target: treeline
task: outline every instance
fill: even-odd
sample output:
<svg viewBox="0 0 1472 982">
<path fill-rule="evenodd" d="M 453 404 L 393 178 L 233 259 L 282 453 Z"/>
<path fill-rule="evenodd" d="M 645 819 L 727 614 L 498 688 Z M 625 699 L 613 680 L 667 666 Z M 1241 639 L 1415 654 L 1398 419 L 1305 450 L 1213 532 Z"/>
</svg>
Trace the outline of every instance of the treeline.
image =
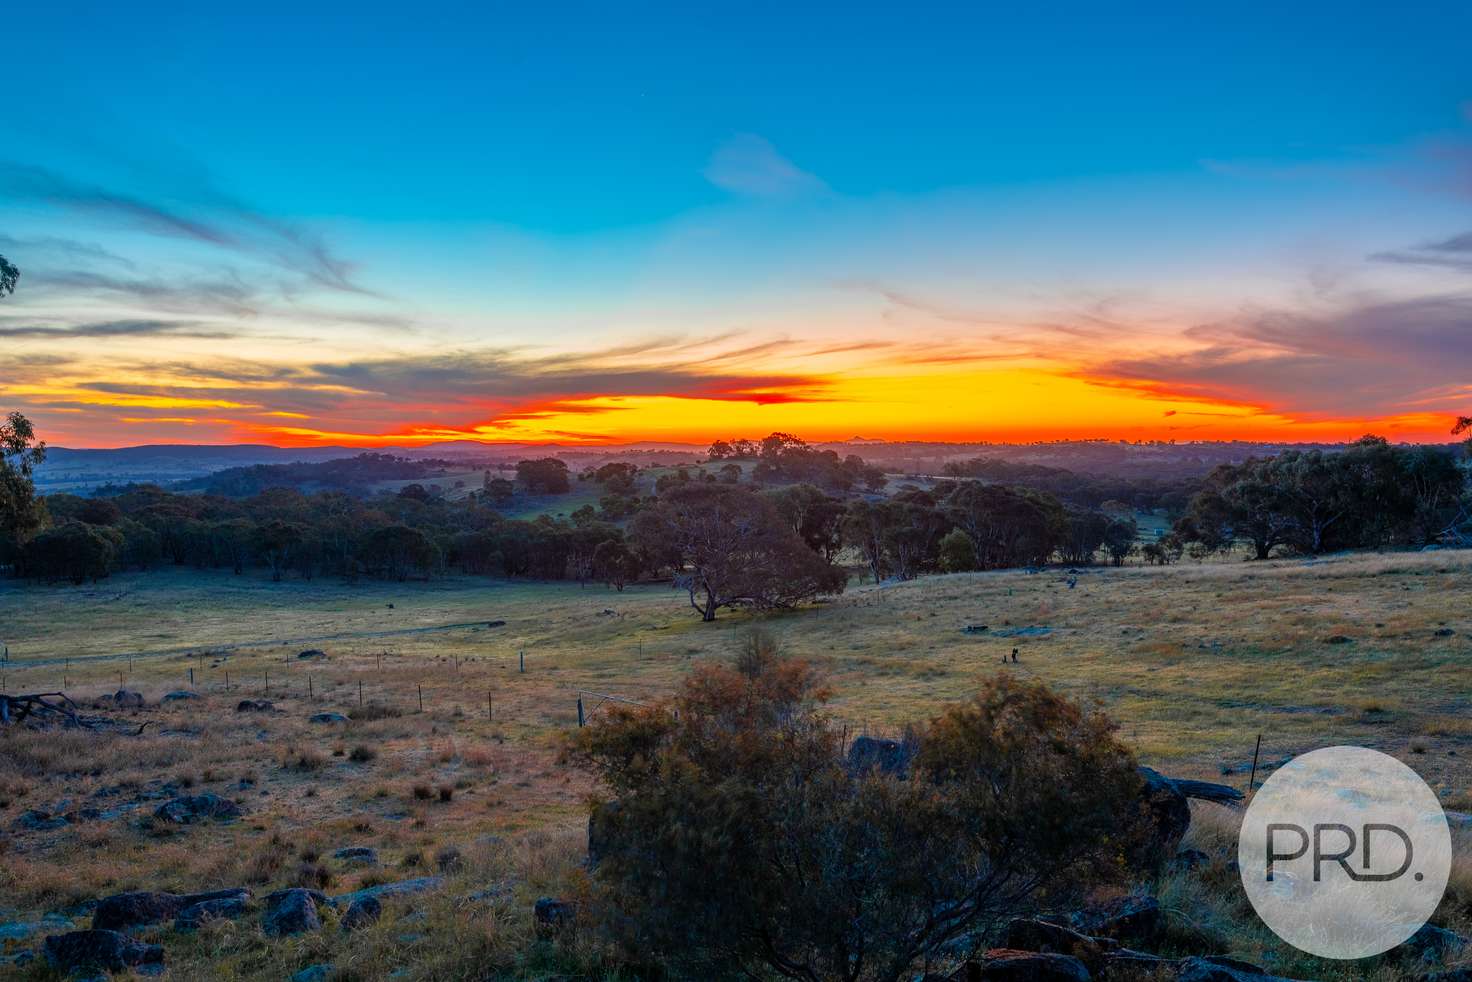
<svg viewBox="0 0 1472 982">
<path fill-rule="evenodd" d="M 1157 477 L 1083 473 L 1063 468 L 1008 460 L 998 457 L 978 457 L 969 460 L 948 462 L 944 467 L 945 474 L 955 478 L 972 478 L 997 483 L 1022 485 L 1051 493 L 1069 505 L 1097 510 L 1110 502 L 1122 502 L 1137 511 L 1163 510 L 1170 514 L 1180 514 L 1205 483 L 1201 475 Z"/>
<path fill-rule="evenodd" d="M 417 480 L 441 473 L 455 464 L 451 460 L 411 459 L 383 453 L 365 452 L 352 457 L 316 462 L 299 462 L 231 467 L 181 485 L 179 490 L 201 490 L 210 494 L 234 497 L 248 497 L 273 488 L 290 487 L 310 487 L 364 494 L 377 482 L 392 480 Z"/>
<path fill-rule="evenodd" d="M 1448 538 L 1460 538 L 1460 529 L 1467 519 L 1465 475 L 1456 454 L 1445 446 L 1394 447 L 1381 437 L 1367 436 L 1341 451 L 1289 450 L 1272 457 L 1217 467 L 1176 524 L 1172 536 L 1199 555 L 1233 549 L 1238 542 L 1247 544 L 1257 559 L 1267 559 L 1275 549 L 1310 554 L 1353 548 L 1377 548 L 1392 545 L 1423 546 Z"/>
</svg>

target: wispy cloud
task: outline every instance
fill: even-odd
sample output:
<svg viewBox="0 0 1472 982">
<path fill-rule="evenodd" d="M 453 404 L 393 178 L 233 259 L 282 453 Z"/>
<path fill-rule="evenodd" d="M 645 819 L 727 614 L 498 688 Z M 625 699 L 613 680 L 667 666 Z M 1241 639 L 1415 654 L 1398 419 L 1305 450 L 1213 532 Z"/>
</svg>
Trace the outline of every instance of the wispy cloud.
<svg viewBox="0 0 1472 982">
<path fill-rule="evenodd" d="M 1472 231 L 1446 239 L 1422 244 L 1411 249 L 1376 253 L 1369 257 L 1372 261 L 1398 264 L 1452 269 L 1461 271 L 1472 272 Z"/>
<path fill-rule="evenodd" d="M 825 190 L 827 185 L 818 177 L 802 169 L 782 155 L 768 140 L 754 134 L 740 134 L 725 142 L 714 152 L 704 171 L 705 177 L 717 187 L 736 194 L 766 198 L 791 196 Z"/>
<path fill-rule="evenodd" d="M 353 280 L 354 266 L 336 254 L 319 235 L 257 211 L 205 185 L 186 189 L 176 200 L 158 200 L 75 179 L 49 169 L 23 163 L 0 161 L 0 191 L 20 201 L 40 202 L 128 228 L 214 247 L 265 261 L 322 288 L 340 292 L 373 296 L 377 294 Z"/>
<path fill-rule="evenodd" d="M 8 326 L 6 321 L 0 321 L 0 338 L 20 339 L 41 338 L 53 340 L 155 337 L 181 337 L 205 339 L 227 339 L 238 336 L 235 332 L 190 321 L 167 321 L 147 319 L 114 320 L 59 326 L 29 324 L 22 326 Z"/>
</svg>

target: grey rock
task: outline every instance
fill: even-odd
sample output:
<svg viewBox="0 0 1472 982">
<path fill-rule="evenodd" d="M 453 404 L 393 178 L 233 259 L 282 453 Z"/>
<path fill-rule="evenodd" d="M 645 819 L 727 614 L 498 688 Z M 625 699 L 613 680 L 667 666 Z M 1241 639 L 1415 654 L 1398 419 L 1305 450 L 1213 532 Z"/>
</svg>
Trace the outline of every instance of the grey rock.
<svg viewBox="0 0 1472 982">
<path fill-rule="evenodd" d="M 1176 982 L 1292 982 L 1271 974 L 1255 965 L 1226 957 L 1210 956 L 1206 957 L 1188 957 L 1177 963 Z"/>
<path fill-rule="evenodd" d="M 29 938 L 49 932 L 66 932 L 75 929 L 75 923 L 64 915 L 48 913 L 37 920 L 29 921 L 17 921 L 0 923 L 0 947 L 7 941 L 23 941 Z"/>
<path fill-rule="evenodd" d="M 320 649 L 308 649 L 300 652 L 298 658 L 303 660 L 325 658 L 327 653 Z"/>
<path fill-rule="evenodd" d="M 119 708 L 141 708 L 145 705 L 143 696 L 138 692 L 124 689 L 120 689 L 113 696 L 113 704 Z"/>
<path fill-rule="evenodd" d="M 14 823 L 14 827 L 28 831 L 50 831 L 66 827 L 69 823 L 66 817 L 35 809 L 31 809 L 21 814 Z"/>
<path fill-rule="evenodd" d="M 265 934 L 272 937 L 282 937 L 319 930 L 321 923 L 317 908 L 320 893 L 302 888 L 294 888 L 273 893 L 266 898 L 267 908 L 263 917 L 262 927 Z"/>
<path fill-rule="evenodd" d="M 380 862 L 375 848 L 363 846 L 351 846 L 338 849 L 333 854 L 333 858 L 343 861 L 361 863 L 369 865 L 376 865 Z"/>
<path fill-rule="evenodd" d="M 1019 951 L 1006 949 L 993 949 L 984 954 L 977 974 L 967 973 L 967 977 L 973 977 L 980 982 L 1090 982 L 1091 975 L 1084 963 L 1077 959 L 1063 954 Z"/>
<path fill-rule="evenodd" d="M 535 932 L 539 937 L 550 938 L 571 930 L 576 926 L 577 906 L 572 902 L 558 899 L 543 897 L 535 901 L 533 912 Z"/>
<path fill-rule="evenodd" d="M 350 904 L 342 918 L 341 923 L 342 929 L 346 931 L 356 930 L 370 925 L 378 920 L 381 915 L 382 909 L 381 903 L 376 897 L 366 896 L 357 899 Z"/>
<path fill-rule="evenodd" d="M 243 905 L 250 895 L 246 888 L 233 888 L 223 890 L 183 895 L 165 892 L 147 891 L 126 892 L 101 899 L 93 910 L 92 928 L 97 929 L 118 930 L 158 923 L 175 917 L 188 907 L 220 901 L 237 900 Z"/>
<path fill-rule="evenodd" d="M 154 813 L 156 818 L 176 824 L 190 824 L 205 820 L 229 821 L 238 818 L 242 813 L 238 805 L 213 793 L 207 792 L 199 795 L 176 797 L 157 808 Z"/>
<path fill-rule="evenodd" d="M 1128 943 L 1147 943 L 1155 939 L 1165 927 L 1165 917 L 1158 901 L 1153 897 L 1146 895 L 1130 895 L 1101 904 L 1074 915 L 1073 922 L 1075 927 L 1091 935 Z"/>
<path fill-rule="evenodd" d="M 233 919 L 243 916 L 246 911 L 246 899 L 242 896 L 231 896 L 196 902 L 182 909 L 177 916 L 174 923 L 175 930 L 183 932 L 196 930 L 207 921 L 225 919 Z"/>
<path fill-rule="evenodd" d="M 72 973 L 94 969 L 112 971 L 163 963 L 163 951 L 162 946 L 140 943 L 119 932 L 93 929 L 49 936 L 44 941 L 46 959 L 53 968 L 63 973 Z"/>
<path fill-rule="evenodd" d="M 444 884 L 443 876 L 428 876 L 374 886 L 333 897 L 330 901 L 334 907 L 346 907 L 363 898 L 372 898 L 380 901 L 384 899 L 419 894 L 439 888 Z"/>
<path fill-rule="evenodd" d="M 290 978 L 290 982 L 326 982 L 331 977 L 334 966 L 330 963 L 318 963 L 308 966 L 293 974 Z"/>
<path fill-rule="evenodd" d="M 313 715 L 309 718 L 309 722 L 316 724 L 345 724 L 349 722 L 349 718 L 342 714 L 335 712 L 322 712 Z"/>
<path fill-rule="evenodd" d="M 176 690 L 168 693 L 160 700 L 165 703 L 179 701 L 196 700 L 200 698 L 196 693 L 185 690 Z"/>
</svg>

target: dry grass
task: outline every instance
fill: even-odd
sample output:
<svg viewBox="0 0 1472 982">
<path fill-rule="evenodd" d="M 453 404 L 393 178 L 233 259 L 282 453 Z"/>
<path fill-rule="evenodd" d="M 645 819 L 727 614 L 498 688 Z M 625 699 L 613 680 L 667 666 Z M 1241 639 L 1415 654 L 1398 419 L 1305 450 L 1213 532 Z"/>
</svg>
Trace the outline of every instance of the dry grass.
<svg viewBox="0 0 1472 982">
<path fill-rule="evenodd" d="M 95 587 L 63 588 L 0 581 L 0 619 L 13 660 L 0 668 L 6 691 L 65 691 L 88 701 L 125 685 L 146 695 L 148 707 L 121 715 L 149 726 L 142 736 L 10 731 L 0 734 L 0 826 L 7 830 L 0 895 L 18 913 L 63 909 L 92 897 L 131 888 L 208 889 L 250 883 L 257 891 L 330 877 L 332 891 L 439 871 L 438 854 L 456 847 L 446 891 L 415 903 L 426 915 L 406 925 L 393 916 L 346 944 L 335 930 L 291 943 L 264 943 L 253 918 L 168 942 L 177 977 L 279 978 L 312 961 L 330 961 L 364 979 L 406 966 L 411 978 L 466 978 L 473 963 L 511 975 L 594 970 L 603 956 L 596 949 L 550 952 L 529 942 L 532 898 L 580 892 L 586 778 L 557 764 L 558 740 L 576 726 L 579 690 L 641 700 L 669 691 L 698 659 L 728 655 L 754 618 L 734 613 L 702 625 L 675 592 L 651 586 L 624 591 L 453 578 L 428 584 L 289 582 L 190 571 L 121 576 Z M 837 691 L 832 710 L 855 730 L 890 731 L 968 693 L 1016 647 L 1016 671 L 1104 705 L 1144 760 L 1173 774 L 1244 783 L 1257 734 L 1269 759 L 1339 742 L 1371 746 L 1406 760 L 1454 807 L 1472 808 L 1472 627 L 1464 596 L 1472 555 L 1446 552 L 1088 571 L 1071 590 L 1057 573 L 966 574 L 851 591 L 834 603 L 759 619 L 788 652 L 824 661 Z M 1276 959 L 1283 974 L 1314 975 L 1264 937 L 1210 872 L 1163 883 L 1182 929 L 1244 957 Z M 173 829 L 146 820 L 163 793 L 188 789 L 237 799 L 247 814 L 237 823 Z M 15 831 L 21 812 L 133 807 L 129 812 L 52 831 Z M 1464 849 L 1454 878 L 1452 922 L 1472 907 L 1472 877 Z M 329 858 L 345 844 L 378 848 L 382 868 L 348 867 Z M 1192 835 L 1225 851 L 1231 836 L 1204 818 Z M 188 687 L 191 668 L 198 699 L 159 703 L 165 692 Z M 273 713 L 235 712 L 245 697 L 271 699 Z M 328 710 L 350 716 L 348 724 L 311 724 L 307 717 Z M 327 660 L 298 660 L 305 648 L 325 649 Z M 584 694 L 585 712 L 598 713 L 601 695 Z M 497 885 L 495 901 L 462 899 Z"/>
</svg>

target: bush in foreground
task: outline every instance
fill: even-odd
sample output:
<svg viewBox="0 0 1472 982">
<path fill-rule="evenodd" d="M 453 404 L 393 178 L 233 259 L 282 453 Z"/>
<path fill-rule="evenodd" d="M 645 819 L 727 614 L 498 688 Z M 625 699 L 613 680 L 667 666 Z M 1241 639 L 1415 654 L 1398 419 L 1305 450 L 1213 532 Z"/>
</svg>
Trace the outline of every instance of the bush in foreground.
<svg viewBox="0 0 1472 982">
<path fill-rule="evenodd" d="M 758 641 L 734 665 L 696 669 L 674 700 L 653 708 L 622 707 L 579 733 L 570 755 L 593 769 L 613 798 L 596 811 L 598 882 L 606 894 L 609 928 L 631 953 L 701 977 L 775 973 L 794 979 L 895 980 L 908 976 L 918 964 L 975 946 L 1006 917 L 1069 902 L 1073 893 L 1118 874 L 1138 812 L 1139 780 L 1131 754 L 1116 741 L 1110 721 L 1035 684 L 1004 676 L 917 730 L 917 754 L 904 767 L 860 769 L 844 761 L 840 733 L 820 710 L 825 693 L 810 665 L 778 658 Z"/>
</svg>

